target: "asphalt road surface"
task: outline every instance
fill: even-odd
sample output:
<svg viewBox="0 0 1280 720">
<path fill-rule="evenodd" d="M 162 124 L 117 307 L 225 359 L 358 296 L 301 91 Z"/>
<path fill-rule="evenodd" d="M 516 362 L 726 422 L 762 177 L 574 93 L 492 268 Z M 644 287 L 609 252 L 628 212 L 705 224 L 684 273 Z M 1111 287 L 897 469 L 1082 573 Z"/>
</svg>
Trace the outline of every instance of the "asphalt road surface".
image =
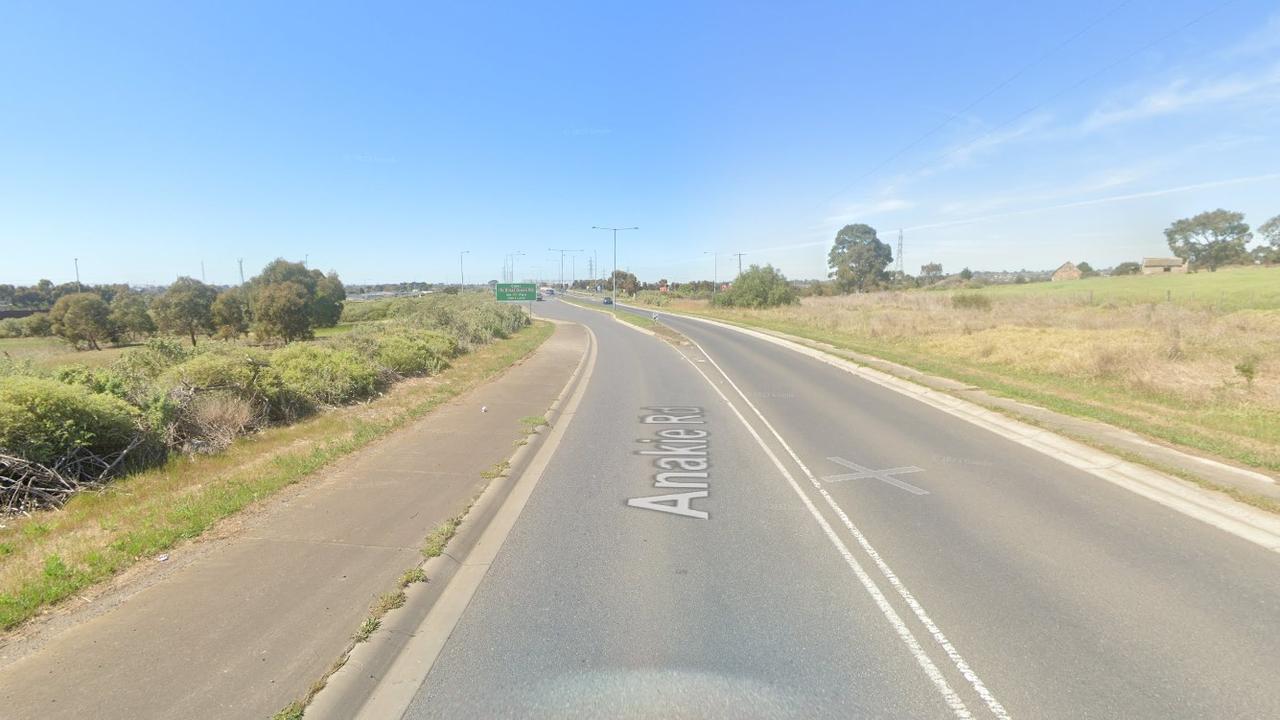
<svg viewBox="0 0 1280 720">
<path fill-rule="evenodd" d="M 923 404 L 784 348 L 696 321 L 661 318 L 694 342 L 681 347 L 637 332 L 601 313 L 554 301 L 537 305 L 537 313 L 587 324 L 598 338 L 598 359 L 579 411 L 519 520 L 406 714 L 410 718 L 506 717 L 763 718 L 857 717 L 1184 718 L 1275 718 L 1280 710 L 1280 556 Z"/>
</svg>

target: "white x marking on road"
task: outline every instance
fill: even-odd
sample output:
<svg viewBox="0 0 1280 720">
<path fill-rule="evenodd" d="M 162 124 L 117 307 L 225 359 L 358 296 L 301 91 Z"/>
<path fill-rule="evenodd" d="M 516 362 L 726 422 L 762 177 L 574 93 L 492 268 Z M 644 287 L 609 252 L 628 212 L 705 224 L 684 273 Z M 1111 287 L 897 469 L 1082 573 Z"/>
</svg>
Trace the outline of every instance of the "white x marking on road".
<svg viewBox="0 0 1280 720">
<path fill-rule="evenodd" d="M 826 482 L 841 482 L 845 481 L 872 478 L 899 488 L 916 495 L 929 495 L 928 491 L 894 477 L 896 475 L 923 472 L 922 468 L 907 466 L 876 470 L 871 469 L 840 457 L 827 457 L 829 461 L 857 471 L 853 473 L 825 476 L 821 478 Z"/>
</svg>

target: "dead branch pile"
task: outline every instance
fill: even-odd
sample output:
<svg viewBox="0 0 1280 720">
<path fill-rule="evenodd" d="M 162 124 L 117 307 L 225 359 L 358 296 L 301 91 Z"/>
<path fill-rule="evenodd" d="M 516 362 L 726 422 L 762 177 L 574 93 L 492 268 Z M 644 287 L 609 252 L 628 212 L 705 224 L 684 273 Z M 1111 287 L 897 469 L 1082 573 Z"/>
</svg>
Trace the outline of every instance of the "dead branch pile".
<svg viewBox="0 0 1280 720">
<path fill-rule="evenodd" d="M 103 485 L 113 477 L 145 442 L 140 436 L 120 452 L 108 455 L 98 455 L 82 448 L 65 455 L 49 466 L 0 452 L 0 516 L 23 514 L 39 509 L 61 506 L 70 496 L 79 491 Z"/>
</svg>

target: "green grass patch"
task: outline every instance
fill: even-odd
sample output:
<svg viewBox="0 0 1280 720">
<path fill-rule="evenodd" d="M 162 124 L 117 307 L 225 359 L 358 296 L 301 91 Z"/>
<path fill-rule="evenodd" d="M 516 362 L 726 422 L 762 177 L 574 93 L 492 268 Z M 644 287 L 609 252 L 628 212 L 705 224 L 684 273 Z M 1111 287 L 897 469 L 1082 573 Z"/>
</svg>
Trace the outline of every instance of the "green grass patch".
<svg viewBox="0 0 1280 720">
<path fill-rule="evenodd" d="M 71 344 L 58 337 L 44 337 L 0 338 L 0 358 L 7 356 L 14 361 L 28 361 L 38 368 L 51 369 L 64 365 L 76 364 L 91 367 L 101 367 L 110 364 L 128 350 L 128 346 L 105 346 L 99 350 L 78 350 Z"/>
<path fill-rule="evenodd" d="M 304 717 L 305 707 L 302 701 L 295 701 L 273 715 L 271 720 L 300 720 Z"/>
<path fill-rule="evenodd" d="M 414 567 L 404 572 L 400 577 L 398 581 L 398 586 L 402 589 L 406 588 L 414 583 L 427 582 L 428 578 L 424 570 L 420 567 Z"/>
<path fill-rule="evenodd" d="M 372 617 L 368 617 L 362 622 L 353 638 L 356 643 L 364 642 L 368 640 L 371 635 L 379 629 L 381 622 L 380 618 Z"/>
<path fill-rule="evenodd" d="M 531 434 L 541 427 L 549 424 L 545 417 L 540 415 L 523 416 L 519 421 L 523 429 L 526 434 Z"/>
<path fill-rule="evenodd" d="M 425 558 L 433 558 L 442 555 L 447 544 L 454 536 L 462 521 L 463 514 L 460 514 L 441 523 L 427 538 L 422 549 L 422 553 Z"/>
<path fill-rule="evenodd" d="M 997 298 L 1052 297 L 1096 304 L 1115 303 L 1129 304 L 1170 302 L 1195 307 L 1210 307 L 1227 311 L 1245 309 L 1280 309 L 1280 267 L 1225 267 L 1215 272 L 1201 271 L 1196 273 L 1098 277 L 1066 282 L 1046 282 L 990 286 L 977 290 L 967 291 Z"/>
<path fill-rule="evenodd" d="M 509 460 L 504 460 L 496 464 L 489 470 L 481 472 L 480 474 L 483 479 L 490 480 L 503 476 L 510 466 Z"/>
</svg>

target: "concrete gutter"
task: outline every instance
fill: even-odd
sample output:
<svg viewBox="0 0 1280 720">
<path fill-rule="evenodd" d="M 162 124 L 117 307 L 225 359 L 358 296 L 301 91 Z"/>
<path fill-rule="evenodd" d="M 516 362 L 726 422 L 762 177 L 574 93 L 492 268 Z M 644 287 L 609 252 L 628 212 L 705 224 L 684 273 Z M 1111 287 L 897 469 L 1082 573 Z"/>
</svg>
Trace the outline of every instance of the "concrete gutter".
<svg viewBox="0 0 1280 720">
<path fill-rule="evenodd" d="M 593 372 L 597 350 L 596 336 L 587 328 L 589 342 L 572 376 L 544 416 L 549 424 L 531 434 L 529 443 L 518 448 L 509 458 L 509 472 L 490 483 L 475 502 L 442 555 L 429 559 L 421 565 L 429 580 L 406 587 L 406 604 L 384 616 L 381 627 L 366 642 L 355 645 L 343 666 L 330 676 L 325 687 L 313 698 L 305 713 L 308 718 L 344 720 L 351 718 L 399 718 L 408 707 L 484 577 L 554 453 L 572 419 Z"/>
<path fill-rule="evenodd" d="M 723 328 L 775 344 L 828 364 L 945 412 L 1159 503 L 1273 551 L 1280 552 L 1280 517 L 1141 464 L 1135 463 L 1040 427 L 1018 420 L 942 389 L 938 389 L 879 369 L 865 366 L 780 334 L 752 329 L 693 315 L 661 311 L 666 314 Z M 1135 435 L 1134 439 L 1148 448 L 1159 448 L 1162 453 L 1180 460 L 1179 466 L 1204 467 L 1237 476 L 1237 481 L 1265 485 L 1267 476 L 1157 445 Z M 1058 415 L 1042 408 L 1016 403 L 1021 408 Z M 1103 425 L 1109 433 L 1119 434 L 1125 431 Z M 937 378 L 946 384 L 961 385 L 956 382 Z M 627 309 L 645 311 L 641 308 L 623 305 Z M 931 377 L 912 370 L 913 375 Z"/>
</svg>

